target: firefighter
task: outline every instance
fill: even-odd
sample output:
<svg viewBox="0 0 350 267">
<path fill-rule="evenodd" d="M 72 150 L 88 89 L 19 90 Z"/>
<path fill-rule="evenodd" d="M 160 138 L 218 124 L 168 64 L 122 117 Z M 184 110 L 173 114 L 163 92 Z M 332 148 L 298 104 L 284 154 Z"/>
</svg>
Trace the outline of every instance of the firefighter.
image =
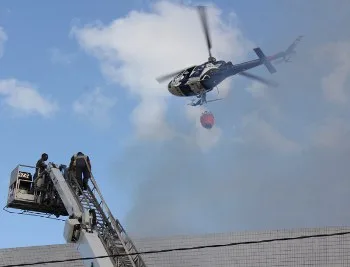
<svg viewBox="0 0 350 267">
<path fill-rule="evenodd" d="M 88 182 L 89 178 L 91 177 L 90 173 L 91 169 L 91 165 L 89 157 L 81 152 L 78 152 L 78 153 L 72 156 L 71 159 L 69 167 L 70 172 L 75 175 L 75 177 L 80 186 L 83 190 L 87 190 Z"/>
<path fill-rule="evenodd" d="M 35 171 L 33 179 L 34 181 L 42 177 L 43 177 L 43 175 L 47 166 L 45 162 L 48 160 L 48 154 L 44 153 L 40 156 L 42 157 L 37 161 L 36 166 L 36 171 Z"/>
<path fill-rule="evenodd" d="M 39 197 L 39 202 L 47 200 L 47 197 L 45 193 L 46 189 L 47 181 L 47 175 L 46 168 L 47 166 L 45 162 L 48 160 L 48 154 L 44 152 L 41 156 L 41 158 L 37 161 L 36 166 L 36 170 L 33 177 L 33 186 L 31 189 L 32 193 L 36 192 L 35 197 L 36 195 L 36 201 L 38 200 L 37 197 Z"/>
</svg>

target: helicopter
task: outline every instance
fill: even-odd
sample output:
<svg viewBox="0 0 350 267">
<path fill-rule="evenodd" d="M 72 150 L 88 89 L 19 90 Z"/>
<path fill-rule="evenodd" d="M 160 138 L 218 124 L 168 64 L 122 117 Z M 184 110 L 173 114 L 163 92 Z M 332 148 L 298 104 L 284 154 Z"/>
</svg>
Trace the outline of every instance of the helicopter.
<svg viewBox="0 0 350 267">
<path fill-rule="evenodd" d="M 206 97 L 207 93 L 211 91 L 227 78 L 236 75 L 240 75 L 262 83 L 268 86 L 275 87 L 279 85 L 276 82 L 268 80 L 247 72 L 245 71 L 259 66 L 264 65 L 271 74 L 275 73 L 277 69 L 270 63 L 274 61 L 277 63 L 286 62 L 290 62 L 292 55 L 296 53 L 295 48 L 303 36 L 299 36 L 286 50 L 271 56 L 265 56 L 260 47 L 255 48 L 253 49 L 258 58 L 259 59 L 252 60 L 237 64 L 228 61 L 218 60 L 211 54 L 212 43 L 210 38 L 207 20 L 206 6 L 197 6 L 197 8 L 201 21 L 207 44 L 209 55 L 208 61 L 199 65 L 194 65 L 185 69 L 161 76 L 156 79 L 159 83 L 162 83 L 172 78 L 172 79 L 168 84 L 168 90 L 172 95 L 180 97 L 195 97 L 189 105 L 194 106 L 203 105 L 210 102 L 222 100 L 222 98 L 207 100 Z"/>
</svg>

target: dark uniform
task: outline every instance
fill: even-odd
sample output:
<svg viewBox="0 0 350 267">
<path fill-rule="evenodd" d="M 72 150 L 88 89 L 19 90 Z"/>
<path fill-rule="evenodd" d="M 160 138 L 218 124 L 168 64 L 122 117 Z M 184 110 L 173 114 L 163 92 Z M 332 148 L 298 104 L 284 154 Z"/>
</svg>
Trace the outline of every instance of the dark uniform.
<svg viewBox="0 0 350 267">
<path fill-rule="evenodd" d="M 90 177 L 91 165 L 89 157 L 85 155 L 81 152 L 78 152 L 78 153 L 72 156 L 69 168 L 74 174 L 75 172 L 75 177 L 77 180 L 80 186 L 83 190 L 87 190 L 88 180 Z"/>
<path fill-rule="evenodd" d="M 48 154 L 44 153 L 40 156 L 42 157 L 37 161 L 36 166 L 36 170 L 34 174 L 33 180 L 35 180 L 37 177 L 42 175 L 45 170 L 47 166 L 45 162 L 46 161 L 48 160 Z"/>
</svg>

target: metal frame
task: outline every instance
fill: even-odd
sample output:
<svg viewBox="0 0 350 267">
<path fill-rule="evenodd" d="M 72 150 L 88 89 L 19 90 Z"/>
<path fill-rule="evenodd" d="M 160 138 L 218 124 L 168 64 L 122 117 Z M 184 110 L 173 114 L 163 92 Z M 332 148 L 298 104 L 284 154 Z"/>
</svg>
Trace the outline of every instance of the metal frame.
<svg viewBox="0 0 350 267">
<path fill-rule="evenodd" d="M 26 171 L 22 169 L 27 168 L 36 170 L 36 167 L 28 165 L 18 164 L 12 171 L 10 177 L 9 189 L 6 208 L 17 209 L 21 210 L 28 213 L 30 212 L 46 214 L 56 214 L 54 211 L 58 211 L 56 217 L 57 216 L 67 216 L 68 214 L 65 207 L 63 203 L 57 207 L 47 206 L 41 204 L 37 202 L 37 193 L 35 190 L 31 190 L 33 186 L 34 182 L 34 175 L 33 171 Z M 20 192 L 20 187 L 23 182 L 28 183 L 31 189 L 25 193 Z M 21 171 L 25 172 L 29 172 L 31 175 L 31 180 L 23 179 L 18 176 Z"/>
<path fill-rule="evenodd" d="M 97 259 L 84 263 L 89 264 L 93 262 L 98 266 L 105 267 L 111 266 L 120 267 L 146 267 L 146 266 L 140 255 L 128 255 L 137 253 L 137 249 L 118 220 L 114 218 L 103 197 L 91 172 L 90 167 L 89 170 L 91 176 L 90 180 L 93 186 L 92 190 L 89 185 L 86 191 L 82 191 L 76 179 L 70 179 L 65 165 L 58 166 L 50 161 L 46 170 L 54 188 L 53 192 L 58 194 L 68 216 L 70 221 L 76 219 L 78 224 L 80 223 L 80 237 L 77 241 L 65 240 L 68 242 L 74 242 L 78 244 L 78 249 L 83 256 L 90 257 L 91 255 L 98 256 L 102 256 L 97 254 L 103 254 L 107 253 L 110 257 L 103 259 Z M 12 187 L 18 191 L 21 181 L 25 179 L 21 179 L 17 176 L 23 167 L 35 169 L 37 167 L 19 164 L 11 173 L 9 189 L 10 189 L 8 201 L 9 202 Z M 34 194 L 27 194 L 33 196 L 33 200 L 25 200 L 22 206 L 16 202 L 11 205 L 8 203 L 7 207 L 23 210 L 23 206 L 27 205 L 32 212 L 39 212 L 34 201 Z M 72 230 L 70 225 L 66 225 L 64 235 Z M 31 181 L 24 180 L 32 185 L 34 176 L 30 171 L 32 177 Z M 80 197 L 74 189 L 76 188 L 82 193 Z"/>
<path fill-rule="evenodd" d="M 108 207 L 105 201 L 95 180 L 90 168 L 85 159 L 86 164 L 91 175 L 90 179 L 94 187 L 90 189 L 92 194 L 94 195 L 96 202 L 98 201 L 96 198 L 96 194 L 93 193 L 96 189 L 97 195 L 100 199 L 99 205 L 104 213 L 107 215 L 107 220 L 111 225 L 114 231 L 117 235 L 125 250 L 126 254 L 134 253 L 138 252 L 136 247 L 132 241 L 127 234 L 125 230 L 119 221 L 120 220 L 116 220 Z M 136 254 L 137 255 L 127 255 L 133 267 L 147 267 L 140 255 Z"/>
</svg>

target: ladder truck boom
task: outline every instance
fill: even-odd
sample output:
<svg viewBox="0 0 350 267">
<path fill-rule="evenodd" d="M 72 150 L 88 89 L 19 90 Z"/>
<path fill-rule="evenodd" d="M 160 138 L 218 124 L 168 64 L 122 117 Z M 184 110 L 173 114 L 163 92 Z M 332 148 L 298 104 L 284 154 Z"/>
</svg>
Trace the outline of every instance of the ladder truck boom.
<svg viewBox="0 0 350 267">
<path fill-rule="evenodd" d="M 19 209 L 34 213 L 45 213 L 50 215 L 63 216 L 68 216 L 65 222 L 64 237 L 67 243 L 77 243 L 77 248 L 82 256 L 90 258 L 104 256 L 106 257 L 84 260 L 85 267 L 147 267 L 139 254 L 137 254 L 137 249 L 118 220 L 114 218 L 103 197 L 92 174 L 91 175 L 92 189 L 88 186 L 87 190 L 83 191 L 80 187 L 74 176 L 68 171 L 65 165 L 57 165 L 50 162 L 47 167 L 42 177 L 38 177 L 35 181 L 32 181 L 32 171 L 23 171 L 23 168 L 35 169 L 35 167 L 24 165 L 19 165 L 12 171 L 10 181 L 7 208 Z M 137 255 L 124 255 L 132 253 Z"/>
<path fill-rule="evenodd" d="M 49 163 L 47 167 L 47 171 L 52 181 L 54 186 L 58 193 L 66 209 L 69 216 L 72 217 L 77 218 L 81 218 L 82 216 L 83 211 L 82 206 L 76 198 L 73 191 L 72 191 L 70 187 L 64 178 L 61 172 L 54 164 L 50 163 Z"/>
<path fill-rule="evenodd" d="M 47 167 L 47 171 L 67 210 L 69 217 L 66 221 L 64 231 L 64 237 L 67 243 L 77 243 L 79 252 L 84 257 L 91 257 L 108 256 L 108 252 L 99 236 L 97 231 L 95 231 L 96 224 L 94 223 L 95 217 L 94 219 L 95 214 L 91 210 L 84 209 L 84 207 L 74 193 L 75 192 L 64 177 L 62 172 L 55 164 L 49 163 Z M 115 266 L 110 258 L 106 257 L 107 258 L 100 258 L 84 261 L 85 266 L 104 267 L 102 266 L 113 267 Z M 65 170 L 65 166 L 61 165 L 60 168 Z"/>
</svg>

